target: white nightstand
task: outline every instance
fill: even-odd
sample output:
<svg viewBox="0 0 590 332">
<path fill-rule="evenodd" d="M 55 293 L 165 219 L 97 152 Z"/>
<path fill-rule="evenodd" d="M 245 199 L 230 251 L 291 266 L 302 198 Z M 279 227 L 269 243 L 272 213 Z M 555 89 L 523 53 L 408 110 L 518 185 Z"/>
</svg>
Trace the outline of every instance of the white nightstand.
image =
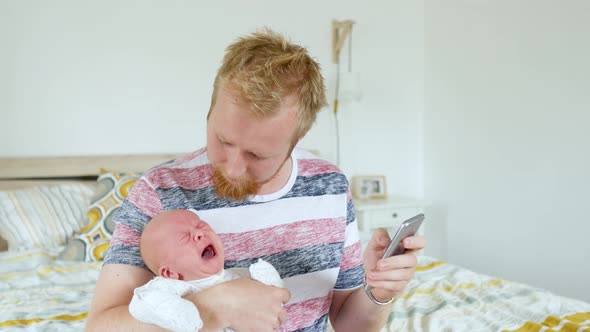
<svg viewBox="0 0 590 332">
<path fill-rule="evenodd" d="M 404 221 L 420 213 L 424 213 L 424 205 L 422 201 L 410 198 L 398 196 L 391 196 L 391 197 L 380 199 L 353 199 L 359 230 L 359 235 L 364 250 L 375 228 L 381 227 L 386 228 L 391 237 L 399 225 Z M 423 236 L 424 232 L 425 224 L 422 224 L 418 234 Z"/>
</svg>

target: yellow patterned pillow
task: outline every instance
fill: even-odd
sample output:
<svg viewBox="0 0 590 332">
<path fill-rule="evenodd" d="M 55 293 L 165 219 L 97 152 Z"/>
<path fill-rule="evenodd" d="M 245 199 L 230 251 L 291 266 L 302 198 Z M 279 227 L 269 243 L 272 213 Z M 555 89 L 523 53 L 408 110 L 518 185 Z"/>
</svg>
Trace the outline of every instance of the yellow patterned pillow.
<svg viewBox="0 0 590 332">
<path fill-rule="evenodd" d="M 97 186 L 86 214 L 85 226 L 81 228 L 80 232 L 71 238 L 68 242 L 64 250 L 60 254 L 59 259 L 67 260 L 86 261 L 102 261 L 107 250 L 114 231 L 114 223 L 112 219 L 123 201 L 126 198 L 130 188 L 134 185 L 140 174 L 131 174 L 119 173 L 102 170 L 97 180 Z"/>
</svg>

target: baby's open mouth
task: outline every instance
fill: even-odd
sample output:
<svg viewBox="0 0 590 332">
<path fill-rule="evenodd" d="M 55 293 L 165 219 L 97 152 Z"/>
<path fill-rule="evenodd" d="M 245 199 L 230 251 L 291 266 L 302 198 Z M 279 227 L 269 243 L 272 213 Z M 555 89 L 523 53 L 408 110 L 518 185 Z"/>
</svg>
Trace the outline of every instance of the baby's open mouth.
<svg viewBox="0 0 590 332">
<path fill-rule="evenodd" d="M 216 256 L 216 253 L 214 248 L 212 245 L 208 245 L 204 250 L 202 254 L 202 258 L 206 260 L 208 260 Z"/>
</svg>

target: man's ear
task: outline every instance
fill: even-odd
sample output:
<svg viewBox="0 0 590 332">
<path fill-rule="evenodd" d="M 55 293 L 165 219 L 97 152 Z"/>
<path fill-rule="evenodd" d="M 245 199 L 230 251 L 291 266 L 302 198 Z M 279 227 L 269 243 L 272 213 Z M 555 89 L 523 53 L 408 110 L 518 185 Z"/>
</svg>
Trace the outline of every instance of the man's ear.
<svg viewBox="0 0 590 332">
<path fill-rule="evenodd" d="M 158 273 L 161 277 L 169 279 L 182 280 L 183 280 L 183 276 L 182 275 L 177 273 L 168 267 L 169 266 L 163 265 L 165 266 L 160 266 L 159 270 L 158 268 Z"/>
</svg>

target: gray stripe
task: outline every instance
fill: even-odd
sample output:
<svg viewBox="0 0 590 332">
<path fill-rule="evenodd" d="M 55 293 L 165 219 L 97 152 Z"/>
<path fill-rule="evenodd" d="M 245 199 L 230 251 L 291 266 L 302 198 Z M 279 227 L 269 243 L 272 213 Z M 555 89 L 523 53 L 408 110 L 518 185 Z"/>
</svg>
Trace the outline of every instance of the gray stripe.
<svg viewBox="0 0 590 332">
<path fill-rule="evenodd" d="M 346 223 L 347 225 L 351 223 L 355 220 L 356 216 L 354 207 L 353 202 L 352 200 L 349 200 L 347 204 L 347 221 Z"/>
<path fill-rule="evenodd" d="M 330 195 L 339 195 L 347 192 L 348 187 L 348 183 L 345 176 L 340 173 L 327 173 L 310 176 L 298 176 L 292 189 L 282 198 L 303 197 Z"/>
<path fill-rule="evenodd" d="M 120 207 L 117 211 L 113 217 L 114 223 L 120 223 L 131 228 L 140 234 L 142 233 L 145 225 L 151 218 L 140 210 L 134 205 L 127 200 L 124 200 Z"/>
<path fill-rule="evenodd" d="M 301 329 L 295 330 L 298 332 L 314 332 L 325 331 L 327 330 L 327 326 L 328 314 L 325 314 L 316 320 L 315 320 L 313 324 L 307 327 Z"/>
<path fill-rule="evenodd" d="M 217 197 L 213 188 L 214 187 L 207 187 L 191 190 L 179 187 L 175 187 L 166 189 L 158 188 L 155 190 L 161 198 L 162 206 L 164 210 L 181 209 L 187 209 L 191 208 L 199 211 L 206 210 L 230 207 L 235 207 L 258 204 L 260 203 L 245 201 L 230 201 L 224 198 Z"/>
<path fill-rule="evenodd" d="M 245 201 L 230 201 L 224 198 L 217 197 L 212 186 L 191 190 L 179 187 L 167 188 L 156 188 L 156 191 L 161 198 L 162 204 L 164 210 L 179 209 L 186 209 L 205 210 L 252 205 L 264 203 Z M 337 173 L 330 173 L 311 176 L 298 176 L 292 189 L 280 199 L 299 197 L 310 197 L 328 195 L 339 195 L 347 192 L 348 186 L 345 175 Z M 350 212 L 354 210 L 351 202 L 349 202 L 348 210 L 349 214 L 347 222 L 351 222 L 355 218 L 350 216 Z"/>
<path fill-rule="evenodd" d="M 351 289 L 363 284 L 364 278 L 364 268 L 363 264 L 358 266 L 351 269 L 344 270 L 340 270 L 334 289 L 343 290 Z"/>
</svg>

